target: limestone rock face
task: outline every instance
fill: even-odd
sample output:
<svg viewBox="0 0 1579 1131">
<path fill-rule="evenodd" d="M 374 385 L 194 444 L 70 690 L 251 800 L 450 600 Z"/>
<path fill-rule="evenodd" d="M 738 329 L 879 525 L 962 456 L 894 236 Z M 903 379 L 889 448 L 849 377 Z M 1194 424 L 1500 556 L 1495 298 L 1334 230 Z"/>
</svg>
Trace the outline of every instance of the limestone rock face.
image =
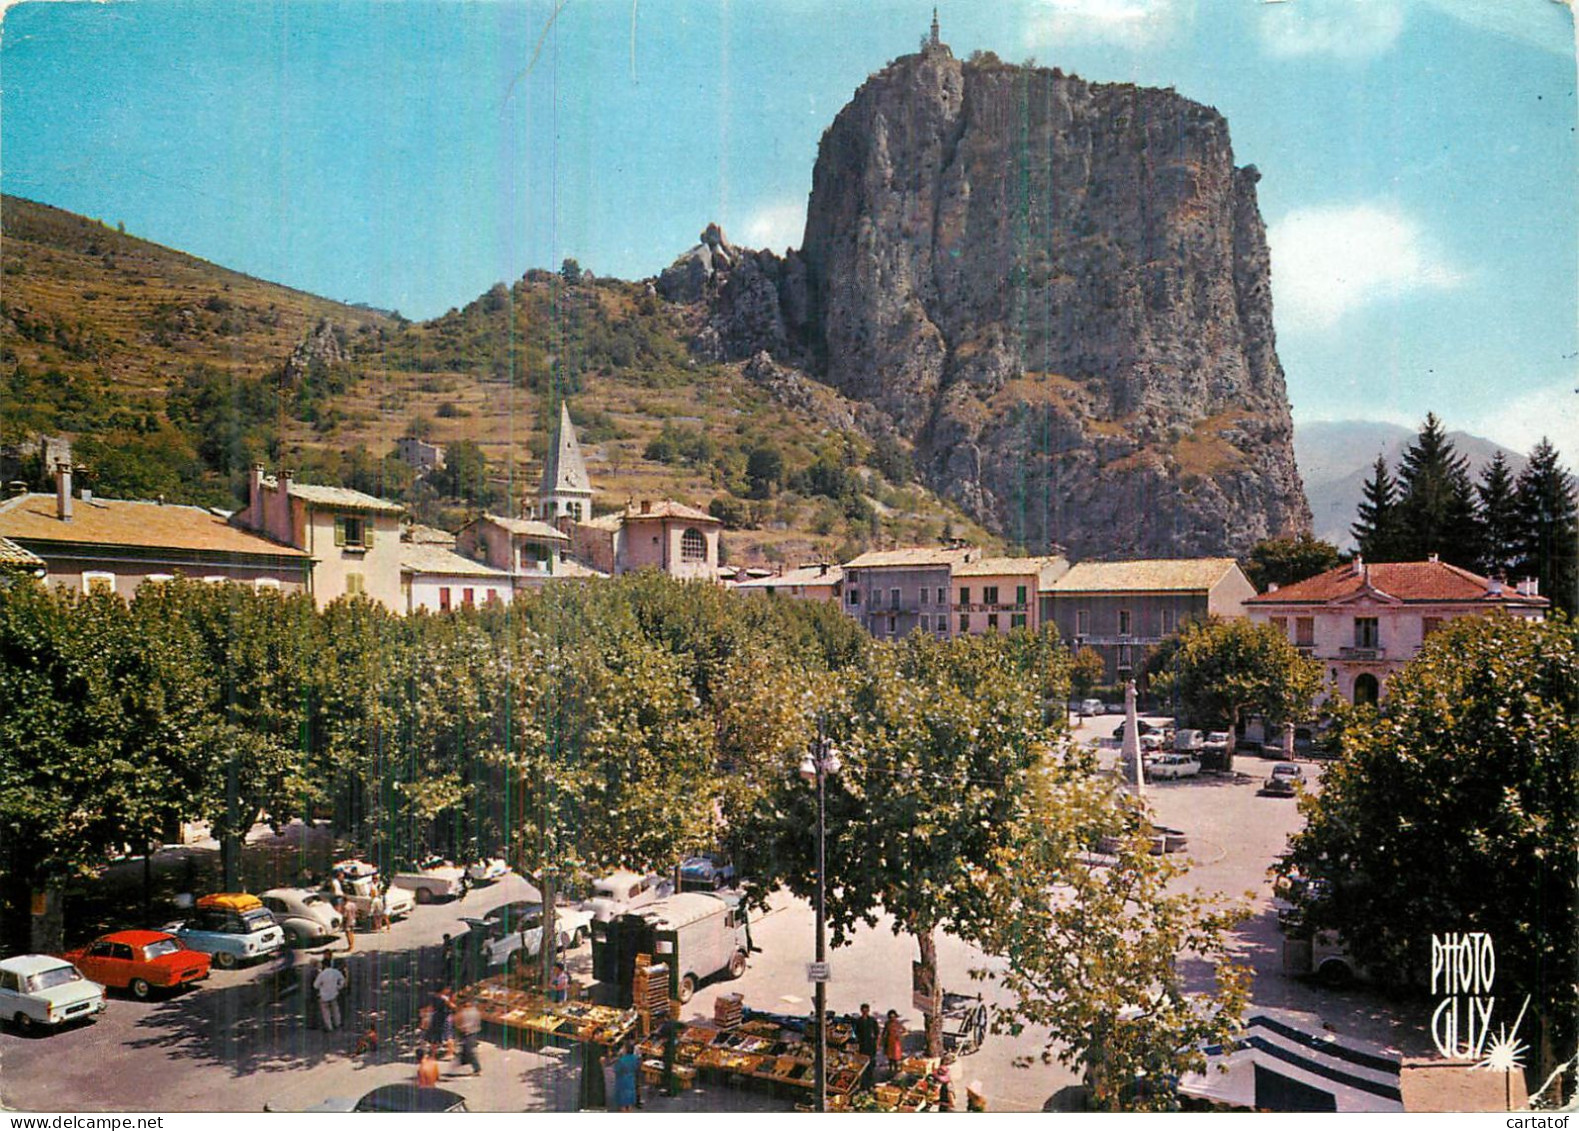
<svg viewBox="0 0 1579 1131">
<path fill-rule="evenodd" d="M 316 362 L 325 365 L 343 363 L 348 359 L 340 338 L 341 332 L 329 320 L 320 320 L 309 334 L 295 347 L 283 366 L 282 381 L 287 387 L 295 387 Z"/>
<path fill-rule="evenodd" d="M 1290 413 L 1273 333 L 1267 246 L 1251 167 L 1235 168 L 1226 122 L 1216 111 L 1168 91 L 1089 83 L 1053 70 L 957 59 L 936 43 L 870 77 L 824 134 L 815 168 L 803 249 L 787 258 L 732 249 L 701 291 L 678 283 L 664 293 L 706 298 L 718 358 L 745 358 L 761 350 L 806 369 L 851 400 L 872 405 L 916 448 L 918 470 L 933 488 L 957 500 L 987 525 L 1034 549 L 1056 542 L 1076 556 L 1243 554 L 1260 538 L 1309 528 L 1310 516 L 1294 461 Z"/>
</svg>

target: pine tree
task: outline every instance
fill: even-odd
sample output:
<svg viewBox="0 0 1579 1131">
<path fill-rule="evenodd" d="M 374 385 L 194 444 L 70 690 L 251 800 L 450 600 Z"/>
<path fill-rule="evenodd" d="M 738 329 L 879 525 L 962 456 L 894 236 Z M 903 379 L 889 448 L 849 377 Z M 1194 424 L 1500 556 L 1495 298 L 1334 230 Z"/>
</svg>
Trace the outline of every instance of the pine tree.
<svg viewBox="0 0 1579 1131">
<path fill-rule="evenodd" d="M 1390 473 L 1384 458 L 1378 454 L 1371 478 L 1366 481 L 1362 489 L 1362 500 L 1357 508 L 1358 521 L 1350 528 L 1362 557 L 1372 561 L 1392 561 L 1399 560 L 1396 554 L 1398 540 L 1397 519 L 1397 485 Z"/>
<path fill-rule="evenodd" d="M 1474 501 L 1465 458 L 1457 453 L 1437 417 L 1430 412 L 1416 439 L 1403 454 L 1398 475 L 1398 501 L 1396 509 L 1400 534 L 1397 550 L 1401 560 L 1423 560 L 1433 553 L 1464 567 L 1476 564 Z"/>
<path fill-rule="evenodd" d="M 1480 556 L 1478 571 L 1489 577 L 1511 576 L 1517 561 L 1519 535 L 1515 480 L 1503 452 L 1499 450 L 1494 457 L 1482 470 L 1480 482 L 1476 485 L 1478 521 L 1480 532 Z"/>
<path fill-rule="evenodd" d="M 1545 437 L 1531 453 L 1528 464 L 1518 478 L 1516 492 L 1518 519 L 1518 549 L 1516 567 L 1519 575 L 1537 578 L 1541 594 L 1551 598 L 1555 607 L 1573 612 L 1579 602 L 1579 515 L 1572 477 L 1559 461 L 1556 450 Z"/>
</svg>

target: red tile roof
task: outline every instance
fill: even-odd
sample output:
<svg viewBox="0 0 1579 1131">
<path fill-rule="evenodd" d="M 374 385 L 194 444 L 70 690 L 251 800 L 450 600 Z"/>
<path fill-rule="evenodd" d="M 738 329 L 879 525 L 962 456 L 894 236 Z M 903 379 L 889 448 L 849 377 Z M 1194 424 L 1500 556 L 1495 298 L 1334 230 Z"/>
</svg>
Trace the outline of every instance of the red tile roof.
<svg viewBox="0 0 1579 1131">
<path fill-rule="evenodd" d="M 1441 562 L 1420 562 L 1345 564 L 1316 576 L 1249 599 L 1246 604 L 1323 604 L 1341 600 L 1369 589 L 1384 596 L 1411 603 L 1475 603 L 1512 606 L 1547 606 L 1547 598 L 1521 595 L 1512 584 L 1501 583 L 1500 593 L 1492 594 L 1493 582 L 1467 570 Z"/>
<path fill-rule="evenodd" d="M 56 495 L 36 493 L 15 497 L 0 504 L 0 535 L 24 543 L 79 544 L 147 549 L 169 549 L 228 554 L 266 555 L 272 558 L 308 559 L 304 551 L 274 542 L 258 534 L 233 525 L 215 513 L 196 506 L 112 499 L 74 500 L 73 517 L 69 522 L 57 518 Z"/>
</svg>

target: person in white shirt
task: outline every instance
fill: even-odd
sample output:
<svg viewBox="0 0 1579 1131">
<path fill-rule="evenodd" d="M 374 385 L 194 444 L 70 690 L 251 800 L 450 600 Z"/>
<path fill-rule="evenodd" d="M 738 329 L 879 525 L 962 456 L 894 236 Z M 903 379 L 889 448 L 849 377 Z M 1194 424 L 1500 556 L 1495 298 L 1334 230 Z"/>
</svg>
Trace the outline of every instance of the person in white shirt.
<svg viewBox="0 0 1579 1131">
<path fill-rule="evenodd" d="M 314 988 L 318 995 L 322 1019 L 326 1031 L 338 1030 L 341 1026 L 341 1010 L 338 997 L 346 982 L 345 974 L 335 965 L 327 961 L 324 968 L 314 980 Z"/>
</svg>

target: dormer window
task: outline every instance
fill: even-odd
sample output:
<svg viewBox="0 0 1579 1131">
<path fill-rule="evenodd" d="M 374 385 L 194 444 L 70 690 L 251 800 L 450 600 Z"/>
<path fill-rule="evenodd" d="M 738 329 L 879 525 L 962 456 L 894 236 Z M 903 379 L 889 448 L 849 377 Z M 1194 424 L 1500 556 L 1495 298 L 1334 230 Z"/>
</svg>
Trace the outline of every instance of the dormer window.
<svg viewBox="0 0 1579 1131">
<path fill-rule="evenodd" d="M 335 517 L 335 545 L 349 549 L 369 550 L 373 543 L 373 533 L 372 524 L 365 516 L 343 515 Z"/>
</svg>

